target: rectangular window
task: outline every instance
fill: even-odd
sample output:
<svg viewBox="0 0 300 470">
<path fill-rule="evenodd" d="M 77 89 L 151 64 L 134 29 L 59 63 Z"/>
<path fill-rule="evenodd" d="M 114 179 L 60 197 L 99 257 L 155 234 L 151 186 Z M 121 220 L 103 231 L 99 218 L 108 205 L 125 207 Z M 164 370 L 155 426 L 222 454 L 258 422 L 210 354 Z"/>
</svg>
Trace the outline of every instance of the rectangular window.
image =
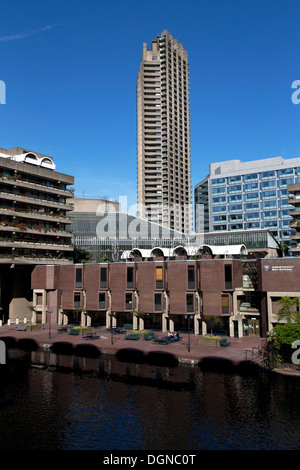
<svg viewBox="0 0 300 470">
<path fill-rule="evenodd" d="M 229 206 L 229 211 L 232 212 L 237 212 L 242 211 L 242 204 L 237 204 Z"/>
<path fill-rule="evenodd" d="M 262 179 L 274 178 L 275 176 L 275 171 L 265 171 L 267 172 L 262 172 Z"/>
<path fill-rule="evenodd" d="M 82 286 L 82 268 L 76 268 L 76 278 L 75 287 L 77 288 L 81 288 Z"/>
<path fill-rule="evenodd" d="M 159 292 L 158 294 L 155 294 L 155 311 L 161 311 L 162 309 L 162 296 Z"/>
<path fill-rule="evenodd" d="M 234 186 L 230 186 L 228 191 L 229 193 L 240 192 L 241 190 L 241 185 L 232 185 Z"/>
<path fill-rule="evenodd" d="M 223 294 L 222 293 L 221 298 L 222 314 L 229 314 L 229 296 L 227 294 Z"/>
<path fill-rule="evenodd" d="M 271 188 L 276 187 L 276 183 L 275 180 L 268 180 L 270 181 L 266 181 L 262 182 L 262 189 L 269 188 Z"/>
<path fill-rule="evenodd" d="M 233 177 L 229 177 L 229 183 L 233 183 L 239 181 L 241 181 L 241 176 L 231 176 Z"/>
<path fill-rule="evenodd" d="M 289 169 L 285 169 L 279 170 L 279 176 L 282 177 L 288 175 L 293 175 L 293 168 L 287 168 Z"/>
<path fill-rule="evenodd" d="M 105 309 L 106 305 L 105 298 L 105 293 L 99 293 L 99 309 Z"/>
<path fill-rule="evenodd" d="M 225 265 L 225 289 L 232 289 L 232 265 Z"/>
<path fill-rule="evenodd" d="M 212 185 L 217 185 L 226 183 L 225 182 L 225 178 L 220 178 L 216 179 L 213 179 L 211 182 Z"/>
<path fill-rule="evenodd" d="M 212 193 L 213 195 L 220 194 L 225 194 L 226 192 L 226 187 L 214 187 L 216 188 L 212 188 Z"/>
<path fill-rule="evenodd" d="M 127 267 L 127 288 L 133 288 L 134 286 L 134 268 L 132 267 Z"/>
<path fill-rule="evenodd" d="M 186 306 L 187 312 L 194 312 L 194 295 L 192 294 L 186 294 Z"/>
<path fill-rule="evenodd" d="M 128 310 L 132 310 L 132 293 L 126 293 L 125 296 L 125 309 Z"/>
<path fill-rule="evenodd" d="M 81 306 L 81 294 L 79 293 L 74 293 L 74 308 L 77 308 Z"/>
<path fill-rule="evenodd" d="M 188 266 L 188 289 L 195 289 L 195 267 L 193 266 Z"/>
<path fill-rule="evenodd" d="M 105 267 L 101 267 L 100 270 L 100 288 L 106 288 L 107 286 L 107 268 Z"/>
<path fill-rule="evenodd" d="M 237 195 L 233 195 L 229 196 L 228 201 L 229 199 L 229 203 L 237 201 L 242 201 L 242 195 L 236 194 Z"/>
<path fill-rule="evenodd" d="M 245 184 L 245 190 L 248 191 L 257 190 L 258 188 L 258 183 L 247 183 L 249 184 Z"/>
<path fill-rule="evenodd" d="M 156 288 L 158 289 L 163 288 L 163 267 L 156 267 Z"/>
<path fill-rule="evenodd" d="M 252 173 L 254 174 L 249 174 L 244 176 L 244 181 L 246 182 L 256 180 L 258 179 L 258 177 L 257 173 Z"/>
</svg>

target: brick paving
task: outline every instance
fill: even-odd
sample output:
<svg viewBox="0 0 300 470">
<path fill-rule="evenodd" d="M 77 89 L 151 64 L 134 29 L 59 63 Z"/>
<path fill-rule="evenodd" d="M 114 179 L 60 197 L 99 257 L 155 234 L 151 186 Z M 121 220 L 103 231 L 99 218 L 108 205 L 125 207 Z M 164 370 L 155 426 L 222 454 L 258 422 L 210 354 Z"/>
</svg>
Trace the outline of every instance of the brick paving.
<svg viewBox="0 0 300 470">
<path fill-rule="evenodd" d="M 96 350 L 101 354 L 111 354 L 116 355 L 125 354 L 129 352 L 144 355 L 159 353 L 164 357 L 173 357 L 180 362 L 193 363 L 203 363 L 209 360 L 219 359 L 224 364 L 238 365 L 255 363 L 257 359 L 249 353 L 252 349 L 261 347 L 266 340 L 258 337 L 227 338 L 231 342 L 231 346 L 223 347 L 201 346 L 197 344 L 197 339 L 202 337 L 191 334 L 182 333 L 180 341 L 166 345 L 156 344 L 151 341 L 147 341 L 143 339 L 136 340 L 125 340 L 125 334 L 112 335 L 105 327 L 95 329 L 98 339 L 84 340 L 81 335 L 75 336 L 70 335 L 67 333 L 58 333 L 59 325 L 52 324 L 49 330 L 49 325 L 43 325 L 43 328 L 30 331 L 16 331 L 16 325 L 6 325 L 0 326 L 0 338 L 6 342 L 8 348 L 10 344 L 19 347 L 36 347 L 47 348 L 51 347 L 55 350 L 59 351 L 67 347 L 71 350 L 75 351 L 77 347 L 86 348 L 86 351 Z M 157 336 L 166 336 L 166 333 L 158 332 Z"/>
</svg>

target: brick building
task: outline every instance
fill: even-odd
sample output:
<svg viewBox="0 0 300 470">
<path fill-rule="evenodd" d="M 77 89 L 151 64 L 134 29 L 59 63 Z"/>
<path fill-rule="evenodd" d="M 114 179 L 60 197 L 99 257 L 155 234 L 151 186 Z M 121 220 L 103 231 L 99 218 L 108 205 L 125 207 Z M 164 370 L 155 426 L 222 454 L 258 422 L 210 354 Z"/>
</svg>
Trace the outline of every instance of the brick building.
<svg viewBox="0 0 300 470">
<path fill-rule="evenodd" d="M 32 274 L 33 304 L 37 313 L 35 320 L 43 323 L 47 322 L 47 309 L 51 308 L 59 325 L 77 322 L 83 325 L 115 325 L 122 326 L 126 323 L 132 323 L 134 329 L 155 328 L 165 331 L 172 330 L 186 330 L 189 325 L 196 335 L 224 331 L 227 335 L 239 337 L 255 335 L 264 337 L 277 322 L 276 313 L 278 309 L 277 300 L 282 296 L 300 296 L 299 278 L 300 272 L 300 260 L 296 258 L 287 258 L 248 260 L 230 258 L 214 259 L 210 258 L 194 259 L 157 257 L 153 259 L 135 260 L 123 262 L 91 264 L 77 264 L 70 266 L 36 266 Z"/>
</svg>

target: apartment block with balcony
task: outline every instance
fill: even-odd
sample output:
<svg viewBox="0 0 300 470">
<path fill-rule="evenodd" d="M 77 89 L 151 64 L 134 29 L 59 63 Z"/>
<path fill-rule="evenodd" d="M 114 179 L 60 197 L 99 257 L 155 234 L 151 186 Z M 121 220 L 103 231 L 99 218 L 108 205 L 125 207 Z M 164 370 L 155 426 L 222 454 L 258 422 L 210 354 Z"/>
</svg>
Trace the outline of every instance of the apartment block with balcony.
<svg viewBox="0 0 300 470">
<path fill-rule="evenodd" d="M 294 208 L 290 212 L 292 219 L 290 222 L 291 234 L 290 239 L 291 237 L 291 251 L 293 255 L 298 256 L 300 255 L 300 182 L 288 185 L 288 190 L 290 194 L 289 203 Z"/>
<path fill-rule="evenodd" d="M 137 162 L 138 184 L 138 216 L 183 233 L 190 233 L 192 229 L 190 144 L 189 70 L 187 51 L 166 30 L 152 42 L 151 50 L 147 50 L 147 43 L 143 44 L 142 60 L 137 80 Z"/>
<path fill-rule="evenodd" d="M 68 215 L 72 208 L 72 200 L 73 194 L 68 187 L 74 183 L 73 177 L 55 171 L 55 165 L 50 157 L 19 148 L 0 149 L 0 264 L 12 263 L 17 264 L 68 264 L 73 262 L 72 234 L 70 232 L 70 225 L 72 221 Z"/>
</svg>

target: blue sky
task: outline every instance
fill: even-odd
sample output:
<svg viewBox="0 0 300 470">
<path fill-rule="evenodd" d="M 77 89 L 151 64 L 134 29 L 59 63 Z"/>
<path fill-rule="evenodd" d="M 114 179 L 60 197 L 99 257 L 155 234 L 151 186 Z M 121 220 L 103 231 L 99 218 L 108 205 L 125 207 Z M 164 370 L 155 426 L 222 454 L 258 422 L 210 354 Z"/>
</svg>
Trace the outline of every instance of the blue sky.
<svg viewBox="0 0 300 470">
<path fill-rule="evenodd" d="M 149 45 L 166 28 L 188 50 L 190 66 L 192 180 L 193 187 L 207 175 L 209 163 L 237 158 L 243 161 L 279 156 L 291 158 L 300 156 L 300 106 L 292 103 L 292 82 L 300 79 L 299 45 L 300 41 L 300 0 L 155 0 L 148 2 L 137 0 L 109 1 L 89 0 L 1 0 L 0 31 L 0 79 L 6 83 L 6 104 L 0 105 L 0 147 L 7 148 L 18 146 L 52 156 L 59 172 L 75 175 L 75 196 L 107 196 L 118 200 L 120 196 L 128 196 L 128 209 L 136 200 L 136 80 L 141 58 L 143 41 Z"/>
</svg>

